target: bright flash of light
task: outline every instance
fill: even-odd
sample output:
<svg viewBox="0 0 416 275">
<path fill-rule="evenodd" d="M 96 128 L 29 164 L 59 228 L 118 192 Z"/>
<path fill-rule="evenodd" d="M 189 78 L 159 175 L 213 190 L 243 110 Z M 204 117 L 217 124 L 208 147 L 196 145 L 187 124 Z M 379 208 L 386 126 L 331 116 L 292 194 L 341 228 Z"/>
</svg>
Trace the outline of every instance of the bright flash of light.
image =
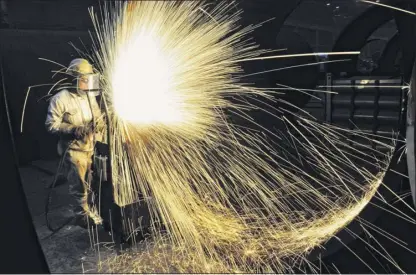
<svg viewBox="0 0 416 275">
<path fill-rule="evenodd" d="M 113 90 L 118 92 L 114 94 L 114 108 L 118 115 L 125 120 L 138 124 L 153 124 L 155 123 L 178 124 L 186 119 L 187 114 L 182 113 L 185 111 L 181 104 L 185 104 L 182 99 L 175 96 L 173 77 L 174 68 L 177 66 L 169 56 L 164 56 L 164 51 L 160 47 L 161 43 L 158 39 L 158 35 L 140 28 L 130 34 L 131 40 L 127 40 L 119 46 L 116 53 L 117 57 L 114 63 L 114 73 L 111 80 Z"/>
<path fill-rule="evenodd" d="M 303 259 L 311 250 L 326 241 L 352 220 L 365 206 L 375 193 L 387 168 L 393 147 L 361 132 L 341 129 L 319 123 L 288 110 L 289 103 L 275 107 L 277 103 L 284 103 L 273 90 L 258 89 L 244 83 L 244 73 L 238 62 L 257 59 L 271 51 L 260 50 L 248 38 L 253 27 L 241 28 L 238 24 L 240 12 L 232 12 L 236 4 L 226 1 L 208 7 L 197 1 L 135 1 L 126 3 L 116 2 L 105 6 L 101 21 L 91 12 L 97 32 L 95 61 L 103 76 L 104 95 L 108 101 L 112 118 L 111 129 L 113 177 L 116 201 L 120 205 L 132 204 L 141 192 L 147 200 L 153 224 L 153 243 L 146 251 L 117 257 L 106 263 L 111 272 L 290 272 L 299 258 Z M 258 111 L 265 113 L 270 121 L 284 127 L 279 131 L 273 131 L 259 123 L 252 115 Z M 159 223 L 164 223 L 166 230 L 160 231 Z M 381 147 L 383 151 L 374 150 L 373 144 Z"/>
</svg>

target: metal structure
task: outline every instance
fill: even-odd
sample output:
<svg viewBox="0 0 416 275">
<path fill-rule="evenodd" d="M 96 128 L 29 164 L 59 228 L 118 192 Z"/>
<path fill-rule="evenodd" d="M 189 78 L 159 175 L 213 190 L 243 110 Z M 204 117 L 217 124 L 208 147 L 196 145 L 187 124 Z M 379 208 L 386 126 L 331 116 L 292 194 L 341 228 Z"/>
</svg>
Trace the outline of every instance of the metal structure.
<svg viewBox="0 0 416 275">
<path fill-rule="evenodd" d="M 385 186 L 381 186 L 378 191 L 388 202 L 394 198 L 391 190 L 396 192 L 400 191 L 401 183 L 406 181 L 400 174 L 409 173 L 409 182 L 412 190 L 413 200 L 415 204 L 415 171 L 414 136 L 415 106 L 413 96 L 415 92 L 416 69 L 413 65 L 416 47 L 416 21 L 414 16 L 410 16 L 398 11 L 393 11 L 384 7 L 375 6 L 370 8 L 348 25 L 340 35 L 332 50 L 334 51 L 355 50 L 360 51 L 367 43 L 370 36 L 381 26 L 394 19 L 399 32 L 389 40 L 379 60 L 378 68 L 371 72 L 361 74 L 357 69 L 358 56 L 349 62 L 329 64 L 326 78 L 321 81 L 321 85 L 336 94 L 327 94 L 322 97 L 322 101 L 311 100 L 305 109 L 328 123 L 361 130 L 383 137 L 392 137 L 392 131 L 398 132 L 400 140 L 404 140 L 407 135 L 406 144 L 400 142 L 396 145 L 396 149 L 390 164 L 388 171 L 383 180 Z M 334 253 L 344 246 L 333 237 L 325 246 L 325 250 L 317 249 L 310 254 L 311 259 L 322 258 Z M 380 203 L 374 198 L 371 203 L 360 213 L 359 217 L 370 222 L 375 221 L 380 215 L 382 211 L 376 205 Z M 393 5 L 409 10 L 416 9 L 416 1 L 394 1 Z M 336 235 L 346 244 L 355 239 L 347 230 L 343 230 Z M 357 235 L 363 231 L 356 219 L 346 227 Z M 411 78 L 412 82 L 409 100 L 408 99 L 408 90 L 401 88 L 409 83 Z M 404 157 L 400 158 L 406 145 L 407 147 L 407 164 Z M 399 60 L 399 68 L 394 67 Z M 376 144 L 370 144 L 376 149 Z"/>
<path fill-rule="evenodd" d="M 325 86 L 335 93 L 331 94 L 325 98 L 329 114 L 327 114 L 331 119 L 332 123 L 343 125 L 352 129 L 356 127 L 360 129 L 364 129 L 374 134 L 381 135 L 391 135 L 391 130 L 399 130 L 397 126 L 402 124 L 401 117 L 404 107 L 404 99 L 407 92 L 403 89 L 404 83 L 403 78 L 392 78 L 372 77 L 360 77 L 360 78 L 328 80 Z"/>
<path fill-rule="evenodd" d="M 415 116 L 416 104 L 415 100 L 416 96 L 416 61 L 415 63 L 412 74 L 410 90 L 408 94 L 407 111 L 406 136 L 407 157 L 408 169 L 408 173 L 413 202 L 416 207 L 416 165 L 415 144 L 416 140 L 415 129 L 415 122 L 416 118 Z"/>
</svg>

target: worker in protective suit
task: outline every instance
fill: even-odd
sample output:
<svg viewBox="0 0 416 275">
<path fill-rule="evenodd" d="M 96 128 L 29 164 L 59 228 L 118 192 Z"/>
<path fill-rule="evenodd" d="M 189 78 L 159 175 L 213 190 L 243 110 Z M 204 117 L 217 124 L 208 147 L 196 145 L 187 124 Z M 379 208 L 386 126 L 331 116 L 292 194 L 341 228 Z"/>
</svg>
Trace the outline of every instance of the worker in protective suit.
<svg viewBox="0 0 416 275">
<path fill-rule="evenodd" d="M 74 77 L 74 87 L 62 90 L 51 99 L 47 114 L 46 125 L 48 132 L 59 135 L 58 154 L 62 157 L 64 170 L 70 185 L 70 193 L 77 202 L 73 209 L 75 216 L 74 223 L 85 227 L 88 217 L 96 224 L 102 224 L 102 219 L 97 210 L 97 208 L 88 204 L 88 196 L 90 192 L 90 188 L 88 174 L 94 149 L 94 141 L 101 141 L 103 135 L 97 132 L 94 124 L 102 118 L 102 114 L 94 94 L 87 92 L 90 78 L 88 77 L 94 73 L 92 65 L 85 59 L 77 58 L 71 62 L 67 70 L 68 74 Z"/>
</svg>

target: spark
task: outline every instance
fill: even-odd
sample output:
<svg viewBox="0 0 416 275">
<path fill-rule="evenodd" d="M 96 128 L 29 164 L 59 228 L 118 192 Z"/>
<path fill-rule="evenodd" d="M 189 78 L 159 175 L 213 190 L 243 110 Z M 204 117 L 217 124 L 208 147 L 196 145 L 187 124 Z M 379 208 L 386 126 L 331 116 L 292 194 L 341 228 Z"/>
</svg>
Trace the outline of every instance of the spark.
<svg viewBox="0 0 416 275">
<path fill-rule="evenodd" d="M 261 57 L 245 59 L 237 60 L 237 62 L 251 61 L 256 60 L 276 59 L 287 58 L 302 57 L 317 56 L 321 56 L 340 55 L 359 55 L 361 51 L 351 51 L 347 52 L 329 52 L 309 53 L 298 54 L 278 55 L 265 57 Z"/>
<path fill-rule="evenodd" d="M 395 10 L 410 14 L 412 15 L 416 15 L 416 13 L 414 12 L 413 12 L 403 9 L 389 5 L 377 2 L 365 0 L 361 0 L 359 1 L 363 2 L 384 7 Z"/>
<path fill-rule="evenodd" d="M 376 138 L 359 131 L 348 130 L 349 138 L 341 129 L 304 118 L 301 113 L 288 112 L 283 106 L 268 111 L 259 107 L 262 103 L 270 108 L 276 102 L 284 103 L 273 90 L 258 89 L 240 81 L 244 73 L 240 63 L 247 61 L 320 55 L 336 55 L 359 54 L 354 52 L 262 56 L 271 52 L 259 49 L 249 38 L 254 27 L 241 28 L 238 24 L 241 11 L 233 12 L 235 2 L 222 2 L 210 7 L 203 7 L 199 1 L 142 1 L 106 3 L 101 21 L 91 9 L 91 14 L 96 31 L 94 60 L 103 77 L 103 93 L 108 103 L 111 117 L 112 159 L 115 199 L 121 207 L 136 202 L 139 192 L 147 199 L 152 221 L 152 239 L 143 243 L 147 247 L 141 252 L 124 254 L 101 262 L 100 268 L 113 272 L 261 272 L 284 272 L 293 270 L 296 262 L 305 261 L 307 254 L 333 236 L 355 218 L 375 195 L 388 166 L 394 146 L 378 142 L 389 154 L 369 149 L 357 150 L 351 137 L 359 137 L 374 143 Z M 286 124 L 287 133 L 274 133 L 251 117 L 251 112 L 260 110 L 272 120 Z M 158 226 L 161 222 L 167 228 L 164 234 Z M 243 119 L 243 123 L 232 122 L 236 118 Z"/>
<path fill-rule="evenodd" d="M 405 89 L 409 89 L 409 86 L 391 85 L 378 85 L 380 86 L 374 85 L 334 85 L 330 86 L 320 85 L 319 88 L 381 88 L 379 87 L 385 88 L 400 89 L 404 90 Z"/>
<path fill-rule="evenodd" d="M 319 62 L 309 63 L 305 64 L 297 65 L 281 68 L 274 69 L 265 71 L 248 74 L 244 75 L 244 77 L 256 75 L 272 72 L 280 71 L 290 69 L 302 67 L 318 65 L 323 64 L 334 63 L 346 61 L 349 61 L 349 59 L 344 59 L 342 60 L 325 61 Z"/>
<path fill-rule="evenodd" d="M 51 88 L 49 91 L 53 90 L 59 83 L 64 81 L 67 79 L 62 79 L 58 81 L 58 82 L 50 84 L 41 84 L 29 86 L 27 91 L 26 94 L 23 106 L 21 119 L 20 132 L 23 133 L 23 129 L 24 119 L 25 112 L 28 98 L 30 94 L 31 89 L 34 88 L 49 86 L 51 86 Z"/>
</svg>

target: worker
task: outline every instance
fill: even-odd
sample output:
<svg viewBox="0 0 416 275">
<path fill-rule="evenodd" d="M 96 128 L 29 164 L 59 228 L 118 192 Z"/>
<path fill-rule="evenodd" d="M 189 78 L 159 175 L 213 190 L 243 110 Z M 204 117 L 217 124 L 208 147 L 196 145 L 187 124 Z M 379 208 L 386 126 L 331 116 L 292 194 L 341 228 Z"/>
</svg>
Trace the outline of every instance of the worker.
<svg viewBox="0 0 416 275">
<path fill-rule="evenodd" d="M 102 118 L 102 114 L 94 94 L 88 92 L 90 78 L 88 76 L 95 74 L 92 65 L 85 59 L 77 58 L 72 61 L 67 69 L 67 74 L 73 78 L 74 84 L 73 88 L 64 89 L 58 92 L 51 100 L 49 106 L 45 124 L 48 132 L 59 135 L 58 150 L 58 154 L 62 157 L 64 170 L 70 187 L 69 193 L 76 201 L 75 205 L 71 207 L 74 212 L 74 217 L 73 224 L 86 227 L 91 221 L 98 225 L 102 223 L 102 219 L 100 216 L 96 207 L 88 203 L 90 191 L 90 186 L 88 178 L 88 172 L 91 165 L 94 148 L 94 141 L 98 141 L 102 140 L 102 134 L 94 130 L 93 123 Z"/>
</svg>

